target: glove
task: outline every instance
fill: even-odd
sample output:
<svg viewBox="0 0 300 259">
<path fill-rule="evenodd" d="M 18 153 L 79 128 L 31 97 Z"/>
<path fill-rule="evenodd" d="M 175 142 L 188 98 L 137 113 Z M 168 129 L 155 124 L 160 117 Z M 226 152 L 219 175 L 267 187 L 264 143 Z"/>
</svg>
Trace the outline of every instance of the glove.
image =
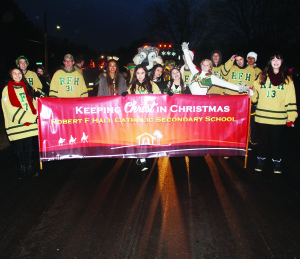
<svg viewBox="0 0 300 259">
<path fill-rule="evenodd" d="M 286 123 L 287 126 L 290 127 L 294 127 L 294 122 L 289 120 L 287 120 Z"/>
<path fill-rule="evenodd" d="M 253 96 L 255 92 L 253 86 L 248 88 L 250 89 L 247 91 L 248 96 L 251 97 Z"/>
<path fill-rule="evenodd" d="M 170 96 L 171 96 L 175 95 L 170 91 L 169 91 L 166 93 Z"/>
<path fill-rule="evenodd" d="M 121 94 L 124 98 L 128 93 L 127 91 L 126 91 Z"/>
<path fill-rule="evenodd" d="M 182 45 L 182 50 L 188 49 L 186 50 L 190 49 L 188 47 L 189 43 L 183 42 Z"/>
<path fill-rule="evenodd" d="M 239 86 L 238 92 L 239 90 L 239 93 L 248 92 L 250 87 L 245 84 L 241 85 L 237 85 Z"/>
<path fill-rule="evenodd" d="M 42 96 L 41 92 L 37 91 L 34 91 L 34 97 L 37 97 L 38 98 Z"/>
</svg>

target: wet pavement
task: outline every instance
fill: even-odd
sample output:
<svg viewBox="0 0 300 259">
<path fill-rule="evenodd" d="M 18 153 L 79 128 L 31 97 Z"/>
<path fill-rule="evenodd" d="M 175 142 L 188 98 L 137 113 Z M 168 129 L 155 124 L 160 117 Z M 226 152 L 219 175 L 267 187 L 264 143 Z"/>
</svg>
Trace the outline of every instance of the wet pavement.
<svg viewBox="0 0 300 259">
<path fill-rule="evenodd" d="M 0 150 L 1 171 L 0 176 L 0 258 L 298 258 L 300 254 L 300 162 L 299 155 L 300 135 L 296 128 L 285 131 L 284 148 L 284 169 L 282 175 L 277 175 L 272 172 L 270 164 L 264 172 L 254 172 L 256 148 L 249 152 L 248 167 L 244 169 L 244 157 L 231 157 L 227 160 L 222 157 L 193 157 L 148 159 L 150 170 L 143 173 L 139 172 L 134 159 L 97 159 L 56 161 L 43 163 L 44 168 L 38 177 L 17 180 L 16 169 L 11 146 Z"/>
</svg>

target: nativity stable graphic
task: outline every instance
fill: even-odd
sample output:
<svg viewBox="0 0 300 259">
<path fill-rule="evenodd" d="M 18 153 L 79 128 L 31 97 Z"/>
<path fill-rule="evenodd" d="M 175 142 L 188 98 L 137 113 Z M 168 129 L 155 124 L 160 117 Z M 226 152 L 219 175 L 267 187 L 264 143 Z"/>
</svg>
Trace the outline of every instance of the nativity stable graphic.
<svg viewBox="0 0 300 259">
<path fill-rule="evenodd" d="M 155 130 L 153 134 L 154 135 L 152 135 L 148 133 L 144 133 L 136 138 L 138 141 L 138 145 L 160 145 L 160 141 L 163 137 L 162 133 L 158 130 Z M 156 139 L 156 144 L 155 142 Z"/>
</svg>

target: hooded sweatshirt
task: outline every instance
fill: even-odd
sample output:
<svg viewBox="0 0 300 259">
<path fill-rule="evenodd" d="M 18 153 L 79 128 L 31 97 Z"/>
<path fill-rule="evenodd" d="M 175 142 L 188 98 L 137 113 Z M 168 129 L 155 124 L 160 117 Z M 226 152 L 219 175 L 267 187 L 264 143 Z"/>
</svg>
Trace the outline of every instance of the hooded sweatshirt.
<svg viewBox="0 0 300 259">
<path fill-rule="evenodd" d="M 218 50 L 213 50 L 211 54 L 211 60 L 213 65 L 212 72 L 215 76 L 221 79 L 223 79 L 222 74 L 221 76 L 221 71 L 224 66 L 223 64 L 222 66 L 222 55 L 220 51 Z M 208 91 L 208 94 L 216 95 L 220 95 L 223 94 L 224 90 L 224 88 L 213 85 Z M 213 62 L 213 56 L 215 53 L 219 54 L 220 58 L 219 57 L 219 61 L 217 65 Z"/>
</svg>

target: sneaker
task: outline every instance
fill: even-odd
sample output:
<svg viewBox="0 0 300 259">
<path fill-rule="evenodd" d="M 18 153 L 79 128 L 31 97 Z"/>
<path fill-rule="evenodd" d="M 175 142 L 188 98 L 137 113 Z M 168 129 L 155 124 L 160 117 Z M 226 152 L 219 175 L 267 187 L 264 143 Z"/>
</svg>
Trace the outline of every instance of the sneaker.
<svg viewBox="0 0 300 259">
<path fill-rule="evenodd" d="M 136 161 L 136 165 L 140 166 L 141 164 L 141 163 L 140 159 L 137 159 Z"/>
<path fill-rule="evenodd" d="M 257 156 L 258 161 L 257 159 L 257 164 L 255 168 L 255 171 L 259 171 L 260 173 L 262 171 L 265 164 L 266 158 L 258 157 Z"/>
<path fill-rule="evenodd" d="M 274 173 L 281 174 L 282 173 L 281 168 L 281 158 L 280 160 L 276 160 L 272 159 L 273 163 L 274 171 Z"/>
<path fill-rule="evenodd" d="M 141 171 L 145 171 L 149 169 L 148 168 L 146 162 L 142 162 L 140 167 L 141 169 Z"/>
<path fill-rule="evenodd" d="M 147 163 L 146 164 L 146 159 L 142 158 L 143 159 L 137 159 L 136 163 L 140 168 L 141 171 L 145 171 L 148 170 Z"/>
</svg>

